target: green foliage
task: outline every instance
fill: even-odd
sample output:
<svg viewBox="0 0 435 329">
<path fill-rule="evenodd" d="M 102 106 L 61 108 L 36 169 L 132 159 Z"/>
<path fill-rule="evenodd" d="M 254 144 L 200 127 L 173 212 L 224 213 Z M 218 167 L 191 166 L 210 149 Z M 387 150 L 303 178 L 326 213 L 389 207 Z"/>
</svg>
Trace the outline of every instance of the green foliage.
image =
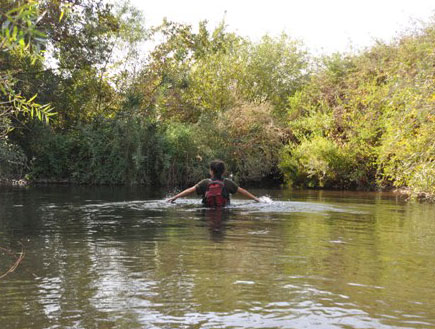
<svg viewBox="0 0 435 329">
<path fill-rule="evenodd" d="M 351 149 L 347 146 L 341 147 L 331 140 L 324 137 L 317 136 L 312 138 L 303 140 L 299 145 L 291 147 L 287 146 L 282 152 L 282 160 L 280 165 L 286 176 L 287 180 L 296 185 L 301 185 L 312 188 L 317 187 L 342 188 L 367 188 L 368 184 L 366 174 L 367 168 L 364 167 L 364 163 L 358 163 L 359 153 L 356 149 Z"/>
<path fill-rule="evenodd" d="M 215 29 L 209 33 L 205 22 L 200 23 L 198 33 L 193 32 L 192 26 L 165 22 L 158 30 L 164 41 L 157 46 L 151 55 L 150 62 L 142 73 L 143 82 L 141 87 L 148 100 L 148 104 L 154 105 L 159 114 L 166 120 L 197 122 L 202 114 L 224 112 L 245 103 L 267 103 L 272 105 L 274 113 L 282 113 L 287 97 L 291 95 L 304 83 L 307 74 L 308 60 L 299 43 L 284 35 L 279 38 L 264 37 L 259 43 L 253 43 L 225 30 L 224 21 Z"/>
<path fill-rule="evenodd" d="M 168 125 L 165 131 L 166 147 L 166 155 L 164 173 L 166 179 L 165 183 L 171 185 L 179 185 L 184 186 L 197 182 L 208 175 L 208 164 L 212 157 L 210 153 L 204 150 L 204 146 L 200 142 L 201 135 L 203 131 L 195 126 L 178 123 L 173 123 Z"/>
<path fill-rule="evenodd" d="M 184 98 L 193 108 L 197 108 L 199 113 L 210 112 L 223 112 L 233 107 L 238 102 L 238 82 L 244 72 L 241 72 L 243 63 L 237 53 L 237 41 L 218 52 L 208 54 L 203 58 L 192 65 L 187 78 L 188 86 L 185 91 Z"/>
<path fill-rule="evenodd" d="M 71 176 L 72 172 L 72 168 L 75 164 L 76 159 L 75 156 L 75 145 L 77 141 L 70 134 L 53 134 L 51 129 L 43 127 L 39 127 L 33 130 L 34 135 L 34 143 L 30 145 L 32 158 L 31 163 L 31 171 L 29 177 L 33 179 L 38 178 L 54 178 L 58 181 L 68 180 Z"/>
<path fill-rule="evenodd" d="M 435 122 L 434 110 L 435 106 L 435 98 L 430 87 L 424 85 L 416 90 L 415 86 L 404 87 L 396 92 L 391 103 L 391 107 L 386 115 L 387 120 L 379 149 L 379 156 L 378 163 L 382 171 L 381 181 L 391 181 L 397 187 L 405 186 L 409 187 L 415 192 L 435 193 L 435 144 L 434 140 Z"/>
<path fill-rule="evenodd" d="M 38 180 L 53 179 L 92 184 L 136 184 L 184 186 L 194 183 L 208 175 L 208 163 L 215 158 L 221 158 L 227 161 L 229 168 L 239 181 L 256 181 L 270 175 L 277 167 L 279 150 L 281 146 L 282 130 L 276 126 L 270 115 L 271 107 L 246 105 L 231 110 L 213 120 L 202 118 L 197 125 L 189 125 L 178 123 L 163 125 L 127 112 L 118 114 L 114 119 L 96 118 L 89 123 L 83 124 L 65 133 L 57 133 L 50 129 L 44 129 L 36 134 L 36 142 L 30 147 L 33 159 L 31 178 Z"/>
<path fill-rule="evenodd" d="M 414 192 L 434 193 L 434 175 L 435 152 L 434 133 L 434 101 L 433 90 L 435 71 L 433 65 L 427 65 L 434 62 L 435 29 L 432 23 L 418 33 L 406 36 L 391 45 L 379 43 L 374 47 L 360 54 L 351 56 L 334 55 L 324 58 L 318 71 L 311 77 L 311 81 L 301 90 L 289 99 L 289 127 L 291 131 L 291 141 L 283 153 L 282 169 L 292 183 L 317 187 L 351 187 L 384 186 L 409 187 Z"/>
<path fill-rule="evenodd" d="M 223 159 L 236 179 L 241 182 L 260 181 L 265 178 L 285 178 L 295 185 L 330 188 L 408 187 L 415 193 L 435 193 L 434 96 L 435 29 L 432 22 L 420 31 L 403 36 L 391 44 L 377 43 L 374 47 L 358 54 L 335 54 L 312 61 L 299 42 L 285 35 L 277 37 L 264 36 L 259 42 L 253 42 L 226 30 L 225 21 L 212 30 L 204 20 L 196 29 L 189 25 L 165 21 L 158 27 L 144 29 L 142 14 L 126 2 L 114 6 L 102 0 L 3 1 L 1 3 L 0 101 L 1 175 L 20 175 L 29 164 L 33 179 L 50 179 L 92 184 L 109 184 L 188 185 L 206 176 L 209 161 L 215 158 Z M 138 46 L 140 42 L 154 36 L 159 42 L 144 62 Z M 46 127 L 32 118 L 53 122 L 51 128 Z M 59 115 L 53 118 L 52 106 Z"/>
<path fill-rule="evenodd" d="M 51 45 L 53 58 L 61 68 L 70 71 L 91 66 L 100 65 L 104 65 L 112 55 L 112 51 L 115 41 L 113 37 L 120 29 L 120 23 L 115 14 L 112 5 L 100 0 L 77 0 L 72 2 L 68 0 L 49 0 L 40 2 L 40 8 L 45 14 L 41 19 L 39 24 L 42 31 L 47 35 L 47 42 Z M 65 15 L 61 14 L 66 11 Z"/>
<path fill-rule="evenodd" d="M 36 25 L 42 17 L 39 8 L 38 1 L 32 0 L 28 0 L 26 1 L 2 1 L 0 9 L 1 17 L 1 40 L 0 44 L 3 51 L 17 51 L 20 55 L 27 56 L 32 56 L 35 61 L 37 60 L 41 50 L 41 47 L 45 41 L 45 34 L 38 30 Z"/>
<path fill-rule="evenodd" d="M 272 114 L 272 106 L 265 104 L 247 104 L 235 107 L 223 113 L 212 116 L 208 115 L 202 117 L 198 125 L 201 131 L 199 137 L 206 150 L 204 153 L 223 160 L 227 163 L 235 178 L 241 182 L 254 181 L 259 181 L 264 178 L 277 174 L 277 167 L 279 160 L 279 152 L 282 146 L 282 142 L 285 137 L 285 133 Z"/>
<path fill-rule="evenodd" d="M 14 121 L 19 121 L 23 115 L 37 118 L 48 123 L 50 117 L 54 115 L 50 106 L 38 104 L 35 100 L 37 93 L 28 97 L 23 96 L 17 89 L 19 81 L 16 76 L 20 71 L 20 67 L 11 63 L 13 60 L 18 61 L 31 62 L 30 65 L 34 65 L 42 59 L 40 51 L 42 46 L 45 41 L 45 35 L 38 30 L 35 24 L 42 18 L 37 1 L 24 1 L 12 2 L 8 1 L 0 6 L 0 11 L 1 17 L 0 52 L 0 138 L 5 138 L 14 128 Z"/>
<path fill-rule="evenodd" d="M 161 174 L 166 156 L 165 152 L 166 146 L 163 134 L 155 124 L 143 120 L 139 118 L 120 115 L 113 119 L 96 118 L 91 123 L 82 125 L 64 134 L 55 133 L 51 131 L 46 131 L 44 136 L 38 134 L 41 138 L 32 150 L 34 159 L 32 175 L 33 179 L 68 179 L 74 182 L 92 184 L 120 184 L 125 183 L 160 184 L 165 181 Z"/>
<path fill-rule="evenodd" d="M 5 179 L 17 179 L 22 178 L 27 168 L 27 158 L 23 151 L 19 146 L 12 144 L 6 139 L 2 139 L 0 142 L 0 178 Z"/>
<path fill-rule="evenodd" d="M 245 76 L 241 82 L 242 86 L 242 93 L 250 102 L 267 102 L 273 105 L 278 113 L 284 111 L 287 104 L 287 98 L 300 88 L 302 84 L 306 82 L 308 64 L 309 62 L 306 51 L 302 50 L 301 43 L 293 40 L 284 33 L 278 38 L 273 38 L 267 35 L 263 37 L 259 43 L 249 44 L 246 61 Z"/>
</svg>

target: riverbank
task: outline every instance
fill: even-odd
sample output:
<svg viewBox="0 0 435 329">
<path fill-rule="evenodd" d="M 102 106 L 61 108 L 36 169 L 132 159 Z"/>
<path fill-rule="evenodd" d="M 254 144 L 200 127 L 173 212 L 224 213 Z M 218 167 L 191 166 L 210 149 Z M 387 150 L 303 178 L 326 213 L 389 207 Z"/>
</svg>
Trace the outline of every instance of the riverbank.
<svg viewBox="0 0 435 329">
<path fill-rule="evenodd" d="M 27 180 L 23 179 L 0 179 L 0 186 L 28 186 L 29 184 L 29 182 Z"/>
<path fill-rule="evenodd" d="M 209 162 L 217 158 L 225 161 L 235 180 L 243 185 L 274 176 L 296 188 L 358 190 L 408 187 L 399 193 L 418 199 L 430 200 L 435 193 L 435 125 L 433 87 L 434 67 L 435 23 L 430 21 L 390 42 L 377 42 L 373 47 L 357 52 L 318 57 L 307 52 L 301 43 L 286 35 L 273 37 L 267 35 L 255 42 L 226 30 L 225 21 L 213 28 L 202 22 L 198 28 L 168 21 L 146 33 L 145 27 L 131 25 L 143 20 L 117 14 L 110 4 L 103 13 L 89 1 L 84 7 L 72 6 L 62 20 L 42 21 L 35 28 L 45 30 L 57 62 L 77 64 L 57 70 L 49 70 L 50 61 L 35 50 L 44 48 L 30 43 L 39 38 L 29 38 L 30 45 L 15 44 L 20 51 L 5 50 L 0 55 L 3 76 L 19 76 L 19 80 L 7 79 L 11 84 L 3 98 L 11 100 L 1 104 L 0 141 L 0 177 L 27 177 L 33 182 L 58 183 L 164 186 L 187 186 L 207 176 Z M 109 72 L 104 69 L 117 66 L 105 55 L 118 52 L 116 46 L 121 44 L 119 32 L 128 39 L 153 37 L 160 42 L 147 54 L 147 60 L 135 63 L 135 70 Z M 57 17 L 60 7 L 47 7 L 46 19 Z M 32 2 L 21 6 L 33 8 L 35 16 L 41 8 Z M 11 15 L 19 14 L 27 11 L 11 8 Z M 88 40 L 101 40 L 99 47 L 89 44 Z M 130 63 L 131 58 L 124 57 L 117 64 Z M 29 26 L 40 20 L 27 17 Z M 97 22 L 90 31 L 88 21 Z M 51 107 L 57 113 L 48 115 Z M 63 30 L 62 37 L 54 32 Z"/>
<path fill-rule="evenodd" d="M 24 179 L 0 179 L 0 186 L 22 187 L 37 186 L 54 186 L 58 185 L 67 186 L 83 186 L 81 187 L 90 186 L 96 187 L 113 186 L 124 186 L 122 187 L 131 186 L 144 187 L 149 188 L 149 185 L 133 184 L 85 184 L 75 183 L 67 179 L 58 180 L 54 179 L 40 179 L 31 181 Z M 391 193 L 396 196 L 405 201 L 415 201 L 429 203 L 435 203 L 435 195 L 424 192 L 414 192 L 409 188 L 391 188 L 389 189 L 380 189 L 379 192 Z M 271 181 L 267 181 L 263 184 L 256 182 L 245 185 L 250 188 L 262 189 L 267 188 L 274 188 L 278 187 L 285 188 L 285 184 L 272 183 Z M 371 189 L 346 190 L 336 189 L 322 189 L 317 188 L 313 189 L 307 189 L 311 191 L 325 191 L 329 192 L 333 191 L 338 192 L 376 192 Z M 296 188 L 295 191 L 300 190 Z"/>
<path fill-rule="evenodd" d="M 422 202 L 435 203 L 435 194 L 428 193 L 426 192 L 413 192 L 411 189 L 407 188 L 401 188 L 399 189 L 394 189 L 393 192 L 398 194 L 402 196 L 405 200 L 409 201 L 410 200 L 416 200 Z"/>
</svg>

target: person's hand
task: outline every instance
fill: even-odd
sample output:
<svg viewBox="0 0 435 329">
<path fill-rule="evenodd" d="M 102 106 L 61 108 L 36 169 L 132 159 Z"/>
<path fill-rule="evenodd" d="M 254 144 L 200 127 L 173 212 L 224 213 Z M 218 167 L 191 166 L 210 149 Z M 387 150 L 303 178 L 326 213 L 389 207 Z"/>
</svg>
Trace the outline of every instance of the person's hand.
<svg viewBox="0 0 435 329">
<path fill-rule="evenodd" d="M 169 198 L 167 201 L 167 202 L 174 203 L 177 198 L 175 197 L 171 197 L 173 198 Z"/>
</svg>

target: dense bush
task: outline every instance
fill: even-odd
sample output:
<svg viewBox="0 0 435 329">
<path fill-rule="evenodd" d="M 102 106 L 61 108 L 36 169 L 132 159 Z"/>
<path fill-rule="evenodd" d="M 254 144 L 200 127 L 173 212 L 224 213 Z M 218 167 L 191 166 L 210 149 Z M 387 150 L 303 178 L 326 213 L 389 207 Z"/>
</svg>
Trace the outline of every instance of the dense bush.
<svg viewBox="0 0 435 329">
<path fill-rule="evenodd" d="M 278 156 L 282 143 L 282 130 L 277 127 L 272 118 L 270 106 L 245 105 L 235 108 L 215 117 L 204 117 L 196 124 L 152 122 L 139 116 L 120 114 L 112 119 L 98 118 L 87 124 L 83 124 L 65 133 L 58 132 L 45 128 L 44 133 L 38 132 L 36 142 L 32 147 L 32 179 L 40 179 L 69 180 L 73 182 L 93 184 L 132 184 L 173 185 L 183 186 L 194 183 L 208 175 L 208 163 L 215 158 L 221 158 L 227 161 L 229 169 L 239 180 L 246 181 L 260 180 L 275 171 L 279 160 Z"/>
<path fill-rule="evenodd" d="M 435 99 L 433 95 L 435 67 L 429 63 L 435 63 L 435 25 L 430 25 L 421 31 L 401 38 L 392 44 L 379 43 L 374 47 L 360 54 L 346 56 L 334 55 L 324 59 L 318 72 L 312 75 L 310 82 L 289 99 L 289 127 L 291 131 L 291 141 L 283 153 L 282 169 L 290 180 L 297 184 L 315 187 L 357 187 L 384 186 L 409 187 L 415 192 L 423 192 L 434 193 L 435 144 L 434 140 L 435 122 L 434 117 Z"/>
<path fill-rule="evenodd" d="M 291 182 L 295 185 L 301 185 L 309 187 L 350 188 L 368 188 L 365 168 L 358 161 L 358 152 L 346 146 L 342 147 L 338 145 L 333 141 L 324 137 L 315 136 L 317 137 L 303 140 L 298 146 L 288 146 L 283 150 L 280 164 L 286 176 L 287 180 Z"/>
<path fill-rule="evenodd" d="M 259 181 L 266 177 L 276 175 L 279 161 L 279 154 L 282 147 L 285 134 L 284 129 L 278 125 L 272 113 L 273 109 L 269 104 L 257 104 L 250 103 L 235 107 L 223 113 L 212 116 L 203 116 L 198 124 L 201 129 L 201 142 L 207 150 L 204 154 L 212 154 L 214 157 L 222 159 L 227 163 L 229 168 L 236 179 L 243 182 L 252 181 Z"/>
<path fill-rule="evenodd" d="M 0 140 L 0 179 L 19 179 L 23 177 L 26 171 L 27 167 L 27 158 L 22 149 L 18 145 L 10 143 L 7 139 L 2 139 L 4 140 Z"/>
<path fill-rule="evenodd" d="M 202 131 L 197 126 L 179 123 L 172 123 L 166 127 L 164 136 L 166 144 L 165 161 L 165 165 L 161 174 L 163 177 L 162 181 L 169 185 L 174 185 L 185 186 L 189 184 L 195 183 L 208 175 L 208 163 L 213 156 L 212 152 L 204 147 L 200 142 Z"/>
<path fill-rule="evenodd" d="M 83 124 L 65 133 L 55 132 L 47 129 L 44 134 L 39 134 L 40 138 L 32 149 L 33 155 L 32 178 L 37 179 L 67 179 L 77 183 L 100 184 L 121 184 L 126 183 L 159 184 L 165 180 L 161 175 L 162 170 L 165 166 L 167 144 L 161 129 L 154 124 L 138 118 L 120 115 L 114 119 L 97 118 L 88 124 Z"/>
<path fill-rule="evenodd" d="M 378 42 L 371 48 L 355 54 L 337 54 L 317 59 L 310 58 L 301 44 L 285 35 L 278 37 L 265 36 L 256 43 L 226 30 L 224 21 L 211 31 L 203 21 L 196 29 L 189 25 L 165 21 L 160 26 L 145 30 L 141 14 L 127 4 L 117 7 L 102 1 L 79 0 L 65 7 L 62 2 L 47 0 L 41 5 L 9 2 L 3 11 L 12 13 L 0 34 L 4 50 L 0 56 L 1 85 L 0 128 L 0 177 L 19 177 L 30 171 L 30 178 L 93 184 L 189 185 L 208 175 L 207 164 L 214 158 L 222 158 L 237 181 L 244 182 L 260 181 L 265 178 L 286 179 L 294 185 L 327 188 L 353 188 L 406 187 L 415 193 L 434 194 L 435 148 L 434 138 L 435 28 L 433 22 L 388 44 Z M 28 35 L 24 44 L 10 34 L 14 22 L 22 19 L 20 7 L 32 9 L 27 24 L 22 25 Z M 145 58 L 141 57 L 138 42 L 151 36 L 160 41 Z M 51 122 L 51 128 L 35 122 L 34 118 Z M 48 47 L 49 52 L 39 53 L 40 48 Z M 44 54 L 51 54 L 51 59 L 43 58 Z M 54 118 L 51 107 L 58 113 Z"/>
</svg>

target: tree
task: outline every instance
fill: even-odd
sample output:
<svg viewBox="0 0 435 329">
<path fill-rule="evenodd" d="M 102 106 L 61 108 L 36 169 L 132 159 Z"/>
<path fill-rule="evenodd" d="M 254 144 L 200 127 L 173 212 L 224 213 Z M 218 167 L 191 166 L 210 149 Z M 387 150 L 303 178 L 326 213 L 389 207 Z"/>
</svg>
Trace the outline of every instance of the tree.
<svg viewBox="0 0 435 329">
<path fill-rule="evenodd" d="M 52 103 L 58 113 L 56 127 L 68 128 L 73 127 L 80 122 L 87 122 L 96 116 L 112 116 L 119 108 L 119 101 L 118 92 L 128 80 L 130 67 L 138 55 L 137 44 L 147 37 L 141 13 L 126 2 L 114 6 L 102 0 L 46 0 L 41 2 L 41 9 L 46 13 L 39 23 L 40 29 L 46 34 L 45 53 L 45 60 L 43 69 L 30 74 L 26 77 L 31 83 L 36 84 L 44 97 Z"/>
<path fill-rule="evenodd" d="M 41 105 L 36 102 L 36 94 L 29 98 L 24 97 L 17 88 L 18 83 L 17 74 L 21 71 L 19 67 L 14 67 L 11 63 L 11 58 L 19 59 L 30 64 L 34 65 L 42 60 L 41 49 L 45 42 L 45 35 L 37 30 L 37 25 L 43 17 L 45 13 L 40 11 L 39 5 L 37 1 L 29 0 L 27 1 L 11 1 L 3 2 L 0 9 L 1 19 L 0 50 L 1 54 L 0 59 L 1 74 L 0 79 L 0 138 L 5 139 L 14 128 L 13 120 L 18 120 L 23 115 L 37 118 L 42 121 L 48 122 L 50 117 L 54 115 L 49 104 Z"/>
<path fill-rule="evenodd" d="M 306 81 L 308 76 L 308 62 L 307 52 L 302 49 L 300 42 L 291 39 L 286 34 L 282 34 L 279 38 L 273 38 L 267 35 L 263 37 L 259 43 L 251 44 L 248 50 L 249 54 L 247 60 L 246 77 L 241 83 L 244 96 L 250 101 L 261 103 L 268 102 L 274 105 L 276 111 L 280 112 L 284 112 L 289 97 L 293 95 Z"/>
</svg>

